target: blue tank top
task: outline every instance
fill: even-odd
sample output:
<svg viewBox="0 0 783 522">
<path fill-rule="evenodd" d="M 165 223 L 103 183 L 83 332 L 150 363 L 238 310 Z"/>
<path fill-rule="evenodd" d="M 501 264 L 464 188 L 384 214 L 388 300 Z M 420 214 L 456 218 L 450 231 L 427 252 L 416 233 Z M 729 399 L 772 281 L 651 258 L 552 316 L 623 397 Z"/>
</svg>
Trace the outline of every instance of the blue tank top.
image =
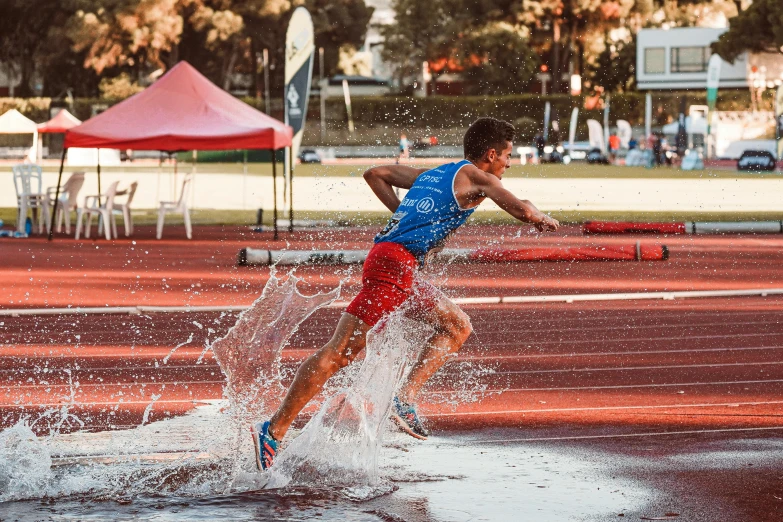
<svg viewBox="0 0 783 522">
<path fill-rule="evenodd" d="M 461 209 L 455 197 L 453 186 L 456 175 L 461 168 L 470 163 L 467 159 L 437 167 L 419 175 L 386 226 L 375 238 L 374 243 L 390 242 L 402 245 L 422 263 L 427 252 L 443 243 L 449 234 L 463 224 L 475 209 Z"/>
</svg>

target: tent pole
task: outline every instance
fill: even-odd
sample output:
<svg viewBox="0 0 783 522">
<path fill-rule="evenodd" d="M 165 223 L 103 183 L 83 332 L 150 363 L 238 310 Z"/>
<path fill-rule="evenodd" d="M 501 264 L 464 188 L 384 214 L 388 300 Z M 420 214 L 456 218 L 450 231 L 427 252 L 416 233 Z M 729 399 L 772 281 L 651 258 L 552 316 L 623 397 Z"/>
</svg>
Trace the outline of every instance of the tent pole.
<svg viewBox="0 0 783 522">
<path fill-rule="evenodd" d="M 246 203 L 247 185 L 248 161 L 248 150 L 245 148 L 243 156 L 243 197 L 242 208 L 244 211 L 247 207 Z"/>
<path fill-rule="evenodd" d="M 293 152 L 293 144 L 289 149 L 289 166 L 290 170 L 289 175 L 289 232 L 293 232 L 293 221 L 294 217 L 293 198 L 293 177 L 294 173 Z"/>
<path fill-rule="evenodd" d="M 276 186 L 277 186 L 276 179 L 277 168 L 276 151 L 275 149 L 272 149 L 272 162 L 273 184 L 273 202 L 274 200 L 273 209 L 273 221 L 274 239 L 277 240 L 278 238 L 278 230 L 277 219 L 278 211 L 277 207 Z"/>
<path fill-rule="evenodd" d="M 102 193 L 101 190 L 101 180 L 100 157 L 100 148 L 97 149 L 97 172 L 98 194 L 98 203 L 99 207 L 102 203 L 101 198 Z"/>
<path fill-rule="evenodd" d="M 54 201 L 53 208 L 53 212 L 51 218 L 48 240 L 52 242 L 54 230 L 57 212 L 58 203 L 60 191 L 62 175 L 64 166 L 64 160 L 66 156 L 67 148 L 64 147 L 62 152 L 61 163 L 59 171 L 58 181 L 56 191 L 56 195 Z M 70 211 L 67 208 L 66 211 Z"/>
</svg>

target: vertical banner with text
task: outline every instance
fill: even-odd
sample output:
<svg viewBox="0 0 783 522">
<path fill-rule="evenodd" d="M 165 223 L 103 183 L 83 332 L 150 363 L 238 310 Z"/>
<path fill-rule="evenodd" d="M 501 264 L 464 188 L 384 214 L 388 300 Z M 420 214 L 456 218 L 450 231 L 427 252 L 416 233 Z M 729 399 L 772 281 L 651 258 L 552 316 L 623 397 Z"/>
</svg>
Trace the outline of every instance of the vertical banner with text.
<svg viewBox="0 0 783 522">
<path fill-rule="evenodd" d="M 285 56 L 284 121 L 293 128 L 292 157 L 297 157 L 303 134 L 309 100 L 315 47 L 314 42 L 314 33 L 312 19 L 306 8 L 298 7 L 294 12 L 288 26 L 286 37 Z M 286 166 L 291 158 L 286 154 Z"/>
<path fill-rule="evenodd" d="M 775 114 L 776 116 L 776 127 L 777 149 L 777 159 L 779 160 L 783 159 L 783 84 L 777 89 Z"/>
<path fill-rule="evenodd" d="M 722 61 L 722 60 L 717 54 L 713 54 L 710 58 L 708 65 L 707 80 L 707 104 L 708 108 L 707 119 L 707 157 L 712 157 L 715 155 L 714 146 L 714 141 L 712 137 L 712 130 L 711 126 L 717 99 Z"/>
</svg>

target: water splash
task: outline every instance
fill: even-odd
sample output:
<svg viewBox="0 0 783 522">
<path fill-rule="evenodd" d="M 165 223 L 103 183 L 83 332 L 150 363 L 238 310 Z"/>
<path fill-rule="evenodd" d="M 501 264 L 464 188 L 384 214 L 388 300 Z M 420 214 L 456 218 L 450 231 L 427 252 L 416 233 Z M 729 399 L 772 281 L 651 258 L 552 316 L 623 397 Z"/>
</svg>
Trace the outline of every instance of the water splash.
<svg viewBox="0 0 783 522">
<path fill-rule="evenodd" d="M 0 501 L 16 498 L 32 498 L 37 497 L 52 477 L 51 464 L 51 457 L 27 424 L 21 422 L 16 425 L 0 432 Z"/>
<path fill-rule="evenodd" d="M 262 394 L 280 387 L 280 355 L 289 338 L 296 332 L 300 324 L 316 310 L 329 304 L 339 297 L 341 286 L 327 292 L 304 297 L 298 290 L 297 283 L 301 280 L 291 273 L 283 282 L 279 280 L 273 271 L 261 295 L 250 308 L 242 313 L 235 324 L 224 337 L 214 341 L 211 346 L 216 359 L 227 378 L 224 394 L 229 401 L 235 415 L 242 421 L 249 422 L 260 417 L 268 411 L 269 407 Z"/>
<path fill-rule="evenodd" d="M 264 399 L 264 393 L 280 387 L 280 355 L 288 340 L 302 322 L 318 309 L 332 302 L 339 296 L 340 286 L 327 293 L 305 296 L 297 290 L 298 278 L 290 274 L 282 282 L 273 272 L 260 297 L 243 313 L 225 336 L 211 344 L 211 348 L 228 380 L 224 392 L 226 400 L 203 404 L 186 415 L 150 423 L 149 414 L 159 395 L 153 395 L 139 426 L 131 430 L 61 433 L 62 424 L 74 421 L 84 426 L 69 410 L 76 406 L 75 391 L 79 386 L 68 371 L 70 395 L 63 398 L 66 404 L 58 410 L 61 420 L 57 428 L 45 437 L 36 437 L 30 426 L 23 421 L 13 427 L 0 432 L 0 502 L 49 497 L 54 498 L 77 495 L 98 499 L 119 499 L 166 494 L 201 496 L 220 494 L 237 489 L 237 475 L 253 468 L 251 443 L 246 430 L 248 420 L 267 412 L 270 405 Z M 253 471 L 252 479 L 241 482 L 241 490 L 259 489 L 265 480 Z"/>
<path fill-rule="evenodd" d="M 391 485 L 379 482 L 378 457 L 394 394 L 402 381 L 409 362 L 421 346 L 434 332 L 431 327 L 405 317 L 402 309 L 377 325 L 368 335 L 365 359 L 352 386 L 336 393 L 324 402 L 318 413 L 309 421 L 301 433 L 280 455 L 271 471 L 267 487 L 282 487 L 292 483 L 296 485 L 326 484 L 346 488 L 344 493 L 350 497 L 364 499 L 388 492 Z"/>
</svg>

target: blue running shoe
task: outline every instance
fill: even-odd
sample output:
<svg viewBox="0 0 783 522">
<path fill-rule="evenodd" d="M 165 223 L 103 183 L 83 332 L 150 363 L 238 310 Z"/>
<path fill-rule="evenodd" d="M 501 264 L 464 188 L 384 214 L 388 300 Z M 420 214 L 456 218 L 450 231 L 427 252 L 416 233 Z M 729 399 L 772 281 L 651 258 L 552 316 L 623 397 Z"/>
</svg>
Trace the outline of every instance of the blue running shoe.
<svg viewBox="0 0 783 522">
<path fill-rule="evenodd" d="M 395 396 L 393 400 L 392 419 L 398 426 L 403 431 L 415 438 L 422 440 L 426 440 L 430 433 L 423 425 L 418 416 L 414 406 L 410 404 L 401 401 Z"/>
<path fill-rule="evenodd" d="M 257 468 L 261 471 L 269 469 L 272 465 L 278 449 L 278 442 L 269 432 L 270 421 L 266 421 L 257 423 L 251 427 L 251 431 L 253 438 Z"/>
</svg>

